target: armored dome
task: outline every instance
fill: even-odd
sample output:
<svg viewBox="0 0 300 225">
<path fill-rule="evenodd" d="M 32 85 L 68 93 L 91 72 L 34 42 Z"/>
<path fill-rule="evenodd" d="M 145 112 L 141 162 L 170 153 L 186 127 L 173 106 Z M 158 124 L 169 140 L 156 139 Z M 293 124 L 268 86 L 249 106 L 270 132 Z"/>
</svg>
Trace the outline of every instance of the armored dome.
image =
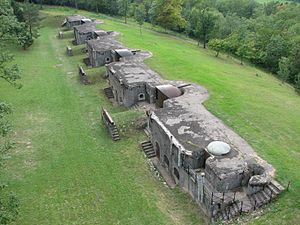
<svg viewBox="0 0 300 225">
<path fill-rule="evenodd" d="M 224 155 L 230 152 L 231 148 L 227 143 L 220 141 L 214 141 L 210 143 L 209 143 L 207 147 L 208 152 L 212 154 L 212 155 L 219 156 Z"/>
</svg>

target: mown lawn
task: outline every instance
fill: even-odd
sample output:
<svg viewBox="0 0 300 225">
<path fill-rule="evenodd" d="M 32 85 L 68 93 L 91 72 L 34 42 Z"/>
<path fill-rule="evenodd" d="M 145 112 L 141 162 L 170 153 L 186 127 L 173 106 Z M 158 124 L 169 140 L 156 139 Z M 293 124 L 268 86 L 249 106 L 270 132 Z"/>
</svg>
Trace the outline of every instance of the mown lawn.
<svg viewBox="0 0 300 225">
<path fill-rule="evenodd" d="M 63 8 L 47 8 L 46 13 L 52 17 L 44 21 L 41 37 L 28 52 L 16 51 L 17 60 L 24 72 L 23 89 L 17 92 L 10 87 L 1 86 L 1 95 L 15 106 L 14 120 L 18 145 L 9 162 L 9 170 L 5 175 L 9 179 L 12 188 L 19 194 L 21 201 L 21 214 L 17 224 L 93 224 L 97 223 L 108 224 L 182 224 L 203 223 L 197 208 L 186 195 L 177 190 L 170 191 L 152 177 L 141 154 L 137 149 L 138 140 L 143 140 L 142 134 L 126 132 L 126 136 L 121 143 L 112 143 L 103 127 L 99 118 L 99 109 L 103 106 L 107 107 L 119 118 L 131 118 L 135 116 L 119 108 L 113 108 L 99 91 L 106 83 L 102 80 L 91 86 L 83 86 L 78 82 L 76 66 L 84 55 L 79 55 L 69 58 L 64 55 L 64 48 L 69 39 L 61 40 L 55 39 L 61 15 L 78 13 L 103 19 L 105 23 L 101 28 L 122 32 L 120 40 L 129 47 L 145 49 L 151 51 L 155 56 L 146 62 L 165 78 L 186 80 L 201 84 L 209 90 L 211 97 L 206 103 L 207 108 L 247 140 L 257 151 L 259 155 L 271 163 L 277 170 L 277 178 L 284 184 L 291 180 L 291 188 L 269 207 L 268 213 L 251 221 L 252 224 L 297 224 L 300 220 L 300 177 L 298 173 L 300 166 L 300 98 L 291 87 L 282 84 L 272 76 L 252 67 L 240 65 L 237 61 L 225 56 L 216 59 L 212 52 L 198 48 L 193 42 L 148 30 L 143 29 L 143 35 L 139 35 L 139 28 L 132 22 L 127 25 L 116 19 L 87 12 Z"/>
</svg>

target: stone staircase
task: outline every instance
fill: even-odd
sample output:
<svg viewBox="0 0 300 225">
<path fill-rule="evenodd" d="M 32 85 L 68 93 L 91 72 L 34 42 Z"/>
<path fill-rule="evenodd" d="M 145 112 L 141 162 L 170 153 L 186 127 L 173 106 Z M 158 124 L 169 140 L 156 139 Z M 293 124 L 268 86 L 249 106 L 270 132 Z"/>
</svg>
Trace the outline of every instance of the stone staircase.
<svg viewBox="0 0 300 225">
<path fill-rule="evenodd" d="M 272 180 L 269 184 L 264 187 L 263 190 L 260 191 L 255 193 L 248 197 L 254 210 L 257 208 L 262 206 L 270 202 L 271 202 L 271 200 L 278 196 L 284 189 L 279 183 L 274 180 Z"/>
<path fill-rule="evenodd" d="M 109 88 L 105 88 L 104 91 L 105 94 L 108 99 L 110 99 L 114 98 L 113 92 L 111 87 L 107 87 Z"/>
<path fill-rule="evenodd" d="M 136 104 L 132 106 L 128 109 L 131 110 L 138 110 L 139 109 L 139 105 L 137 104 Z"/>
<path fill-rule="evenodd" d="M 226 207 L 219 211 L 217 213 L 214 217 L 214 221 L 223 221 L 230 220 L 240 215 L 241 211 L 241 203 L 238 201 L 236 201 L 231 204 L 230 204 Z"/>
<path fill-rule="evenodd" d="M 156 154 L 153 146 L 151 142 L 152 141 L 145 141 L 141 143 L 141 147 L 147 157 L 148 158 L 152 158 L 156 156 Z"/>
<path fill-rule="evenodd" d="M 89 58 L 84 58 L 83 61 L 86 66 L 91 66 L 91 63 Z"/>
<path fill-rule="evenodd" d="M 107 111 L 108 110 L 102 109 L 101 116 L 103 121 L 109 132 L 111 136 L 113 141 L 117 141 L 121 139 L 120 138 L 119 132 L 115 123 L 112 118 Z"/>
<path fill-rule="evenodd" d="M 224 206 L 224 204 L 221 209 L 214 209 L 213 215 L 213 221 L 227 221 L 232 219 L 238 216 L 243 212 L 250 212 L 254 211 L 258 208 L 269 203 L 281 193 L 284 189 L 279 183 L 274 180 L 272 180 L 269 184 L 265 186 L 262 190 L 250 195 L 246 196 L 242 199 L 234 201 L 231 203 Z"/>
<path fill-rule="evenodd" d="M 113 125 L 109 128 L 111 136 L 112 136 L 112 140 L 115 141 L 121 140 L 120 139 L 120 137 L 119 132 L 115 124 Z"/>
</svg>

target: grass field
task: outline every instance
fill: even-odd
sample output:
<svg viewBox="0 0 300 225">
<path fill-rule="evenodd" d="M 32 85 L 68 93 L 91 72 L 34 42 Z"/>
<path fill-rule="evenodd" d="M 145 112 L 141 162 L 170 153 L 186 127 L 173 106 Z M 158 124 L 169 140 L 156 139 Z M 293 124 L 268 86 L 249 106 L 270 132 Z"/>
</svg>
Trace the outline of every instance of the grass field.
<svg viewBox="0 0 300 225">
<path fill-rule="evenodd" d="M 127 112 L 122 108 L 112 107 L 100 91 L 105 85 L 105 80 L 97 78 L 97 83 L 86 87 L 79 83 L 76 66 L 84 56 L 65 57 L 65 46 L 71 39 L 59 40 L 55 38 L 63 15 L 74 14 L 74 10 L 63 8 L 47 8 L 39 40 L 27 51 L 13 49 L 17 61 L 23 72 L 23 88 L 17 91 L 6 85 L 1 84 L 0 88 L 1 97 L 12 104 L 15 109 L 13 117 L 16 132 L 14 136 L 17 144 L 8 163 L 7 171 L 1 175 L 9 180 L 10 186 L 18 194 L 21 201 L 20 216 L 16 224 L 201 224 L 205 223 L 198 209 L 188 196 L 177 189 L 171 191 L 152 176 L 142 155 L 138 150 L 138 142 L 144 138 L 142 132 L 137 133 L 130 128 L 137 113 Z M 300 166 L 300 97 L 287 85 L 283 85 L 272 76 L 250 66 L 241 66 L 237 61 L 225 56 L 216 59 L 212 52 L 198 48 L 193 42 L 148 30 L 143 30 L 143 35 L 139 35 L 139 28 L 132 23 L 126 25 L 117 20 L 101 15 L 81 11 L 75 13 L 105 19 L 104 29 L 117 31 L 122 33 L 120 40 L 129 47 L 145 49 L 151 51 L 155 56 L 146 62 L 165 78 L 186 80 L 201 84 L 209 90 L 211 97 L 206 103 L 206 107 L 230 126 L 250 143 L 264 159 L 268 160 L 277 170 L 277 178 L 284 184 L 291 180 L 292 184 L 290 189 L 268 208 L 268 213 L 253 220 L 251 224 L 297 224 L 300 220 L 300 177 L 298 173 Z M 117 144 L 111 141 L 101 123 L 98 112 L 102 106 L 107 107 L 124 125 L 123 140 Z M 103 70 L 97 71 L 99 77 Z"/>
</svg>

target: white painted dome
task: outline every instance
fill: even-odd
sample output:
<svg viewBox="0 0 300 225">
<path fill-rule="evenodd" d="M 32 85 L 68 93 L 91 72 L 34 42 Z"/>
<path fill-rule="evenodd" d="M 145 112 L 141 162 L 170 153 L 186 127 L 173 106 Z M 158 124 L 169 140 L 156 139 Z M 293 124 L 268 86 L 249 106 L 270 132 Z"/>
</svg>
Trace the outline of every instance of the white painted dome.
<svg viewBox="0 0 300 225">
<path fill-rule="evenodd" d="M 209 143 L 207 147 L 208 152 L 214 155 L 219 156 L 224 155 L 230 152 L 231 148 L 227 143 L 220 141 L 214 141 L 210 143 Z"/>
</svg>

